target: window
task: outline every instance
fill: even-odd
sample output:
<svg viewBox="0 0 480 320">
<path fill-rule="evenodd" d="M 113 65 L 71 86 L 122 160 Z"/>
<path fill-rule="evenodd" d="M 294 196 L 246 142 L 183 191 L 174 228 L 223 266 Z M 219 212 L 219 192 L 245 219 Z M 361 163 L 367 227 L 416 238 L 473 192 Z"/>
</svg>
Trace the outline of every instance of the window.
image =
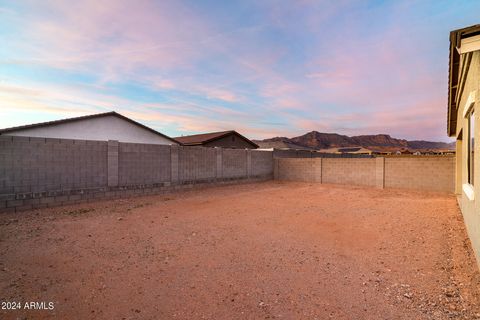
<svg viewBox="0 0 480 320">
<path fill-rule="evenodd" d="M 470 112 L 469 112 L 467 116 L 468 122 L 468 141 L 467 139 L 468 147 L 467 161 L 468 177 L 468 183 L 472 185 L 474 185 L 474 145 L 475 123 L 474 110 L 472 107 Z"/>
</svg>

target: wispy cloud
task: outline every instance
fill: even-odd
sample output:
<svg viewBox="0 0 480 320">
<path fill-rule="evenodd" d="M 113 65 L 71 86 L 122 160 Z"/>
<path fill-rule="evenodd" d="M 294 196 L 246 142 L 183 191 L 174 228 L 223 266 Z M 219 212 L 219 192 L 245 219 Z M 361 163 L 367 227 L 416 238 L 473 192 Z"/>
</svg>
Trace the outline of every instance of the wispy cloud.
<svg viewBox="0 0 480 320">
<path fill-rule="evenodd" d="M 141 0 L 134 2 L 120 0 L 64 2 L 51 0 L 40 3 L 32 1 L 0 3 L 0 127 L 115 109 L 173 136 L 182 134 L 234 128 L 253 138 L 298 135 L 310 130 L 333 131 L 346 134 L 387 133 L 404 138 L 445 139 L 446 69 L 449 30 L 475 23 L 480 4 L 470 1 L 454 4 L 446 1 L 398 2 L 360 1 L 252 1 L 209 3 Z"/>
</svg>

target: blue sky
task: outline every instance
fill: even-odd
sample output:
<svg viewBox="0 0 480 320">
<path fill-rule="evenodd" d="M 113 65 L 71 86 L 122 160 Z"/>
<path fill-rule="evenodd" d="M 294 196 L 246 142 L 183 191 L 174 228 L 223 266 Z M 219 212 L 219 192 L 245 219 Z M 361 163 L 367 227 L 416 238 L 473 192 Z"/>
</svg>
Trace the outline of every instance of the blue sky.
<svg viewBox="0 0 480 320">
<path fill-rule="evenodd" d="M 264 138 L 276 136 L 295 136 L 313 130 L 351 135 L 385 133 L 402 138 L 446 141 L 446 113 L 449 31 L 479 22 L 480 2 L 476 1 L 158 1 L 0 1 L 0 128 L 114 110 L 171 136 L 221 130 L 235 129 L 251 138 Z"/>
</svg>

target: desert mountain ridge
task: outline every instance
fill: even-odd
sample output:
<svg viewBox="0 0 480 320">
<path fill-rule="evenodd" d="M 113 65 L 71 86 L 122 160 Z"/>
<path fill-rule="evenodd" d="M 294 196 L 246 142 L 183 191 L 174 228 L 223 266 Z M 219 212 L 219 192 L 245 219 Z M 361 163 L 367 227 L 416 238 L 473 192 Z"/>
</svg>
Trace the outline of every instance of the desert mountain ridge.
<svg viewBox="0 0 480 320">
<path fill-rule="evenodd" d="M 304 149 L 318 150 L 323 149 L 349 147 L 362 147 L 374 150 L 391 151 L 404 149 L 415 150 L 451 150 L 455 148 L 455 142 L 450 143 L 444 142 L 436 142 L 420 140 L 410 140 L 394 138 L 387 134 L 364 135 L 354 136 L 348 136 L 335 133 L 323 133 L 316 131 L 312 131 L 303 135 L 291 138 L 283 137 L 277 137 L 261 140 L 253 140 L 262 148 L 281 148 Z"/>
</svg>

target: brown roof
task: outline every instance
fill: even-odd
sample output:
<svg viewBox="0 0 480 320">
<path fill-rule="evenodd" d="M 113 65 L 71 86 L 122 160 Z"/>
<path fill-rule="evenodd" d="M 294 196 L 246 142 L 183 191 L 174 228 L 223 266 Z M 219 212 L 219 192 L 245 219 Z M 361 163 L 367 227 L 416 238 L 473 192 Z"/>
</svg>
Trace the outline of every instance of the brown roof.
<svg viewBox="0 0 480 320">
<path fill-rule="evenodd" d="M 258 145 L 253 142 L 247 138 L 237 132 L 233 130 L 227 131 L 215 132 L 200 134 L 176 137 L 174 139 L 180 143 L 184 145 L 190 146 L 197 145 L 203 145 L 212 141 L 222 138 L 231 134 L 234 134 L 238 136 L 249 143 L 258 148 Z"/>
<path fill-rule="evenodd" d="M 460 53 L 456 50 L 461 47 L 461 39 L 471 37 L 480 34 L 480 24 L 471 26 L 450 32 L 450 41 L 449 64 L 448 106 L 447 132 L 450 137 L 456 134 L 457 112 L 457 105 L 458 101 L 456 101 L 457 91 L 460 91 L 460 95 L 463 88 L 458 88 L 459 80 Z"/>
<path fill-rule="evenodd" d="M 129 122 L 133 124 L 149 131 L 155 134 L 172 141 L 173 142 L 178 143 L 175 140 L 155 130 L 133 120 L 113 111 L 109 112 L 77 117 L 58 120 L 39 123 L 27 125 L 8 128 L 0 129 L 0 135 L 3 134 L 31 128 L 46 127 L 46 126 L 55 125 L 73 122 L 82 120 L 86 120 L 94 118 L 98 118 L 108 116 L 114 116 Z"/>
</svg>

